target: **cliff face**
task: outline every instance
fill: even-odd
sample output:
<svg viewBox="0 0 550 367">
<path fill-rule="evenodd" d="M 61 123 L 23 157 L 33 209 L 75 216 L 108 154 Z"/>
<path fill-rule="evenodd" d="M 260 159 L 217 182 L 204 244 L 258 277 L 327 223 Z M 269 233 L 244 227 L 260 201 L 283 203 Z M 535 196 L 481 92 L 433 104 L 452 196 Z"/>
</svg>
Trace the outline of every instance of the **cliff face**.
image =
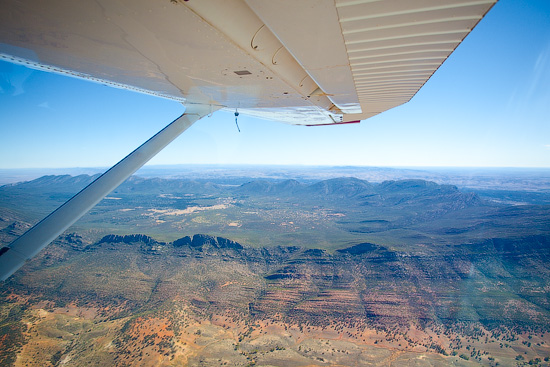
<svg viewBox="0 0 550 367">
<path fill-rule="evenodd" d="M 550 259 L 550 239 L 541 235 L 517 239 L 494 239 L 458 246 L 420 247 L 415 251 L 405 253 L 372 243 L 362 243 L 330 253 L 324 250 L 293 247 L 251 248 L 225 238 L 199 235 L 184 237 L 171 243 L 163 243 L 145 235 L 106 236 L 94 244 L 84 245 L 77 235 L 70 235 L 55 244 L 7 284 L 15 289 L 24 289 L 58 299 L 94 302 L 123 301 L 145 309 L 175 299 L 185 299 L 200 314 L 210 314 L 230 311 L 245 317 L 255 319 L 278 319 L 282 321 L 323 325 L 339 322 L 376 326 L 405 325 L 448 324 L 473 321 L 488 325 L 507 323 L 512 326 L 549 325 L 550 313 L 549 295 L 544 285 L 550 274 L 547 264 Z"/>
</svg>

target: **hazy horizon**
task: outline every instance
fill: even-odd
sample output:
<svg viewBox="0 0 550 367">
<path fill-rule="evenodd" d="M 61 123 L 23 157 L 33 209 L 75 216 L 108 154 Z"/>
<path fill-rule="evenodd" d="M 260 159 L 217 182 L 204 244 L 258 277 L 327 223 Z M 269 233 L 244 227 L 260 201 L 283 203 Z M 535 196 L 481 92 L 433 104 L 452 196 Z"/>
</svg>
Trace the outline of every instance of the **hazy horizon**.
<svg viewBox="0 0 550 367">
<path fill-rule="evenodd" d="M 291 178 L 295 179 L 316 180 L 339 177 L 350 176 L 374 182 L 399 179 L 425 179 L 440 183 L 450 183 L 462 186 L 478 186 L 480 181 L 484 181 L 487 186 L 491 182 L 495 183 L 494 189 L 506 189 L 506 185 L 496 179 L 510 177 L 517 179 L 523 179 L 532 189 L 543 190 L 550 190 L 550 169 L 543 167 L 400 167 L 335 165 L 331 166 L 323 165 L 227 164 L 177 164 L 173 165 L 145 165 L 133 175 L 149 178 L 157 177 L 161 178 L 210 179 L 220 179 L 226 177 L 241 177 L 277 179 L 281 180 Z M 84 174 L 89 175 L 102 174 L 109 167 L 71 167 L 69 168 L 14 168 L 6 169 L 0 168 L 0 185 L 12 184 L 37 179 L 43 176 L 52 175 L 67 175 L 76 176 Z"/>
</svg>

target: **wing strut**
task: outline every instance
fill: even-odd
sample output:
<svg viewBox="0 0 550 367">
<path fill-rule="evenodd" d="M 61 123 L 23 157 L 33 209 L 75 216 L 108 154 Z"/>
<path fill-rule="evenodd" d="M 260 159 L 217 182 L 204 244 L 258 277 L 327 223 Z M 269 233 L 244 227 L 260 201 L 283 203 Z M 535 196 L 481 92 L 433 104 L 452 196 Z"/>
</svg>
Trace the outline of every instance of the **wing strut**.
<svg viewBox="0 0 550 367">
<path fill-rule="evenodd" d="M 175 120 L 115 165 L 77 194 L 9 245 L 0 249 L 0 280 L 4 281 L 24 264 L 28 260 L 33 257 L 62 233 L 112 191 L 194 123 L 201 118 L 212 113 L 213 106 L 196 104 L 187 106 L 184 114 Z"/>
</svg>

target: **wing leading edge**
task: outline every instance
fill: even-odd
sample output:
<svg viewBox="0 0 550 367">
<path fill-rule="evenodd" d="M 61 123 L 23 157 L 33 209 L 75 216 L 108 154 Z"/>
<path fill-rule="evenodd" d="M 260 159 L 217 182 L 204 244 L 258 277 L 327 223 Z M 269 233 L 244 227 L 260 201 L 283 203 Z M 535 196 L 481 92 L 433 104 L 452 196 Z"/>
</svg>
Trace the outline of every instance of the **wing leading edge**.
<svg viewBox="0 0 550 367">
<path fill-rule="evenodd" d="M 54 0 L 46 2 L 23 2 L 7 0 L 0 4 L 0 57 L 8 61 L 152 94 L 186 103 L 203 103 L 233 110 L 237 108 L 243 113 L 298 125 L 322 125 L 362 120 L 409 101 L 494 4 L 496 0 L 459 1 L 455 0 L 380 0 L 300 0 L 191 0 L 187 1 L 109 0 Z"/>
</svg>

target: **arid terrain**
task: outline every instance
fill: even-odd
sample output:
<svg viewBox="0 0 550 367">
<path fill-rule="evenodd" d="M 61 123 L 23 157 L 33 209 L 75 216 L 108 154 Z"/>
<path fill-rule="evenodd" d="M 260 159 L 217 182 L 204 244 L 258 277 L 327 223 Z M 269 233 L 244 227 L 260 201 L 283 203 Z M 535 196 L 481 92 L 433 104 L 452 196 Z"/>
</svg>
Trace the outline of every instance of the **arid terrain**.
<svg viewBox="0 0 550 367">
<path fill-rule="evenodd" d="M 29 366 L 316 366 L 549 365 L 550 351 L 550 266 L 550 214 L 544 191 L 536 195 L 507 190 L 505 196 L 531 201 L 522 205 L 506 203 L 494 191 L 487 195 L 421 180 L 389 181 L 375 184 L 349 177 L 304 183 L 292 180 L 265 180 L 226 184 L 195 181 L 133 178 L 2 285 L 0 305 L 0 360 L 2 365 Z M 85 177 L 52 176 L 29 182 L 1 187 L 0 236 L 5 245 L 22 232 L 41 214 L 90 179 Z M 25 202 L 35 200 L 38 214 L 25 210 Z"/>
</svg>

